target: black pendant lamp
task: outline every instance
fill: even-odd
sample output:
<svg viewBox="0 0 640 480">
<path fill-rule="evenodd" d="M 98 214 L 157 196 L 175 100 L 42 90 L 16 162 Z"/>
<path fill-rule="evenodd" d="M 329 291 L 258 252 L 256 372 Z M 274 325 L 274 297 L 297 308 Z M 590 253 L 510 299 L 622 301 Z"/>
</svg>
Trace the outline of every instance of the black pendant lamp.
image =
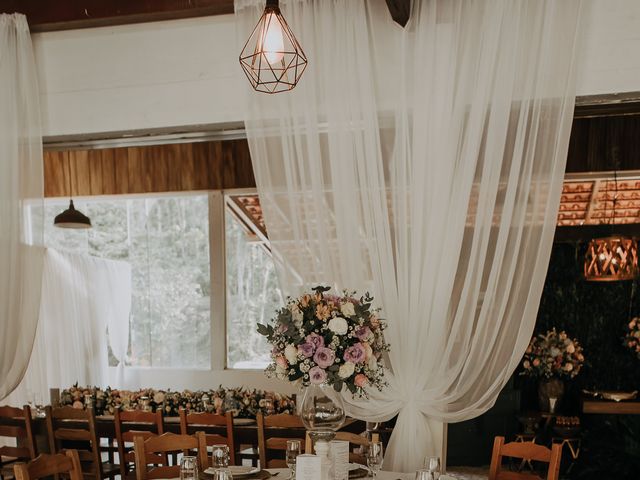
<svg viewBox="0 0 640 480">
<path fill-rule="evenodd" d="M 278 0 L 266 0 L 265 10 L 242 50 L 239 60 L 244 71 L 253 88 L 257 91 L 272 94 L 290 90 L 295 88 L 307 65 L 307 59 L 301 47 L 280 11 Z"/>
<path fill-rule="evenodd" d="M 56 216 L 54 220 L 54 226 L 61 228 L 80 229 L 84 229 L 91 228 L 91 222 L 89 218 L 80 211 L 75 209 L 72 198 L 70 200 L 69 208 Z"/>
<path fill-rule="evenodd" d="M 91 228 L 91 223 L 90 218 L 85 215 L 74 207 L 73 199 L 71 197 L 69 207 L 54 218 L 54 226 L 59 228 L 80 229 L 86 229 Z M 70 163 L 67 158 L 67 163 L 69 183 L 69 191 L 70 197 L 72 196 Z"/>
</svg>

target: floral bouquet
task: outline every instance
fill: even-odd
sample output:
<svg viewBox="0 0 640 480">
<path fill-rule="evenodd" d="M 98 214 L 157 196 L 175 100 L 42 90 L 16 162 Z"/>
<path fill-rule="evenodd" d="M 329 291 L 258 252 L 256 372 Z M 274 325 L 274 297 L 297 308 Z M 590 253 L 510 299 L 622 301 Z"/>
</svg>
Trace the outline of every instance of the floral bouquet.
<svg viewBox="0 0 640 480">
<path fill-rule="evenodd" d="M 583 349 L 576 339 L 570 339 L 564 331 L 557 333 L 555 328 L 544 334 L 540 334 L 532 338 L 523 358 L 521 375 L 546 378 L 559 377 L 573 378 L 579 373 L 584 361 Z"/>
<path fill-rule="evenodd" d="M 371 308 L 372 297 L 366 294 L 359 299 L 354 298 L 355 292 L 341 296 L 326 294 L 331 288 L 320 286 L 296 299 L 289 298 L 286 306 L 277 311 L 277 315 L 268 325 L 258 324 L 258 332 L 266 337 L 272 347 L 271 357 L 274 362 L 266 368 L 266 375 L 299 383 L 304 386 L 325 384 L 332 385 L 338 393 L 345 386 L 355 396 L 366 397 L 365 386 L 371 386 L 381 389 L 384 385 L 384 369 L 381 363 L 381 355 L 390 348 L 382 336 L 386 325 L 377 315 L 378 311 Z"/>
<path fill-rule="evenodd" d="M 624 345 L 635 353 L 640 360 L 640 318 L 636 317 L 629 322 L 628 327 L 629 332 L 624 339 Z"/>
</svg>

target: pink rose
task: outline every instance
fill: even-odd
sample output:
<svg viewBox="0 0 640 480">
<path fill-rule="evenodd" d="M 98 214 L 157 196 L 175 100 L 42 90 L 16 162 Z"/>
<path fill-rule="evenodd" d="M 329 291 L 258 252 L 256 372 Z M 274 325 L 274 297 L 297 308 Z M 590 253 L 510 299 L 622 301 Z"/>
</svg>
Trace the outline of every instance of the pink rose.
<svg viewBox="0 0 640 480">
<path fill-rule="evenodd" d="M 327 379 L 327 373 L 321 367 L 315 366 L 309 370 L 309 376 L 311 384 L 319 385 L 324 383 Z"/>
<path fill-rule="evenodd" d="M 357 387 L 364 387 L 368 382 L 367 378 L 364 374 L 360 373 L 360 374 L 355 375 L 354 382 Z"/>
<path fill-rule="evenodd" d="M 333 364 L 335 359 L 335 355 L 334 351 L 329 348 L 323 347 L 319 347 L 316 351 L 313 359 L 319 367 L 323 368 L 327 368 Z"/>
<path fill-rule="evenodd" d="M 324 338 L 316 333 L 312 333 L 308 335 L 305 337 L 306 343 L 311 344 L 314 348 L 314 350 L 320 347 L 324 347 Z"/>
<path fill-rule="evenodd" d="M 352 346 L 347 348 L 343 356 L 343 360 L 355 363 L 361 363 L 365 361 L 365 351 L 361 343 L 357 343 Z"/>
<path fill-rule="evenodd" d="M 304 356 L 305 358 L 309 358 L 313 356 L 315 348 L 315 346 L 309 343 L 305 343 L 298 346 L 298 352 Z"/>
<path fill-rule="evenodd" d="M 355 333 L 356 337 L 360 340 L 362 341 L 366 341 L 370 339 L 373 335 L 371 330 L 366 326 L 361 326 L 357 328 L 356 327 Z"/>
<path fill-rule="evenodd" d="M 535 359 L 534 359 L 532 363 L 534 367 L 535 367 L 539 366 L 540 362 L 541 361 L 537 358 Z"/>
</svg>

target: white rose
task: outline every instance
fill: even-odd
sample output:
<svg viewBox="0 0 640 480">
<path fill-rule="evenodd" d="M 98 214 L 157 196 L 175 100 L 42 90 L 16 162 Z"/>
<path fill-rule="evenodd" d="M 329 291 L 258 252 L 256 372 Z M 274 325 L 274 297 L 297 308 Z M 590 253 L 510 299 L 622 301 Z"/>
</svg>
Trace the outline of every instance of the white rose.
<svg viewBox="0 0 640 480">
<path fill-rule="evenodd" d="M 295 325 L 298 327 L 302 324 L 303 318 L 303 314 L 302 312 L 297 305 L 293 304 L 290 308 Z"/>
<path fill-rule="evenodd" d="M 281 365 L 276 365 L 275 372 L 276 378 L 283 379 L 288 379 L 288 371 L 287 369 L 280 366 Z"/>
<path fill-rule="evenodd" d="M 378 363 L 375 357 L 373 355 L 369 358 L 368 365 L 369 370 L 373 371 L 377 371 L 378 365 Z"/>
<path fill-rule="evenodd" d="M 287 345 L 284 351 L 284 355 L 287 360 L 290 364 L 296 364 L 297 362 L 297 352 L 298 354 L 297 348 L 292 344 L 288 344 L 290 345 Z"/>
<path fill-rule="evenodd" d="M 340 317 L 336 317 L 329 320 L 328 328 L 333 332 L 338 335 L 342 335 L 346 334 L 348 330 L 348 326 L 347 322 L 344 318 Z"/>
<path fill-rule="evenodd" d="M 355 365 L 354 363 L 348 361 L 343 364 L 340 367 L 338 372 L 338 376 L 343 379 L 345 379 L 349 377 L 354 373 Z"/>
<path fill-rule="evenodd" d="M 342 314 L 348 317 L 353 316 L 355 315 L 355 311 L 353 303 L 349 301 L 345 301 L 345 302 L 341 304 L 340 311 L 341 309 Z"/>
</svg>

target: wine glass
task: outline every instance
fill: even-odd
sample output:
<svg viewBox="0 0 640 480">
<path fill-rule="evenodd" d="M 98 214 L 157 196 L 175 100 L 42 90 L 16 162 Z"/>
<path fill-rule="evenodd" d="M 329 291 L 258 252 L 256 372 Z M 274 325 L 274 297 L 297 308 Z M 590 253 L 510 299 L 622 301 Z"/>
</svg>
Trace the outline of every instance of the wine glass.
<svg viewBox="0 0 640 480">
<path fill-rule="evenodd" d="M 212 465 L 214 469 L 228 469 L 229 461 L 229 449 L 228 445 L 224 444 L 214 444 L 212 447 Z"/>
<path fill-rule="evenodd" d="M 297 457 L 301 454 L 301 440 L 294 439 L 292 440 L 287 440 L 286 449 L 286 463 L 291 472 L 291 476 L 294 477 L 295 475 Z"/>
<path fill-rule="evenodd" d="M 424 467 L 427 471 L 431 473 L 431 477 L 435 480 L 439 479 L 440 473 L 440 458 L 437 456 L 426 456 L 424 462 Z"/>
<path fill-rule="evenodd" d="M 366 455 L 367 464 L 372 474 L 373 479 L 375 480 L 376 476 L 382 465 L 383 459 L 383 446 L 381 442 L 377 441 L 378 442 L 370 442 Z"/>
<path fill-rule="evenodd" d="M 198 473 L 197 460 L 195 456 L 188 456 L 184 455 L 180 462 L 180 480 L 198 480 Z"/>
</svg>

